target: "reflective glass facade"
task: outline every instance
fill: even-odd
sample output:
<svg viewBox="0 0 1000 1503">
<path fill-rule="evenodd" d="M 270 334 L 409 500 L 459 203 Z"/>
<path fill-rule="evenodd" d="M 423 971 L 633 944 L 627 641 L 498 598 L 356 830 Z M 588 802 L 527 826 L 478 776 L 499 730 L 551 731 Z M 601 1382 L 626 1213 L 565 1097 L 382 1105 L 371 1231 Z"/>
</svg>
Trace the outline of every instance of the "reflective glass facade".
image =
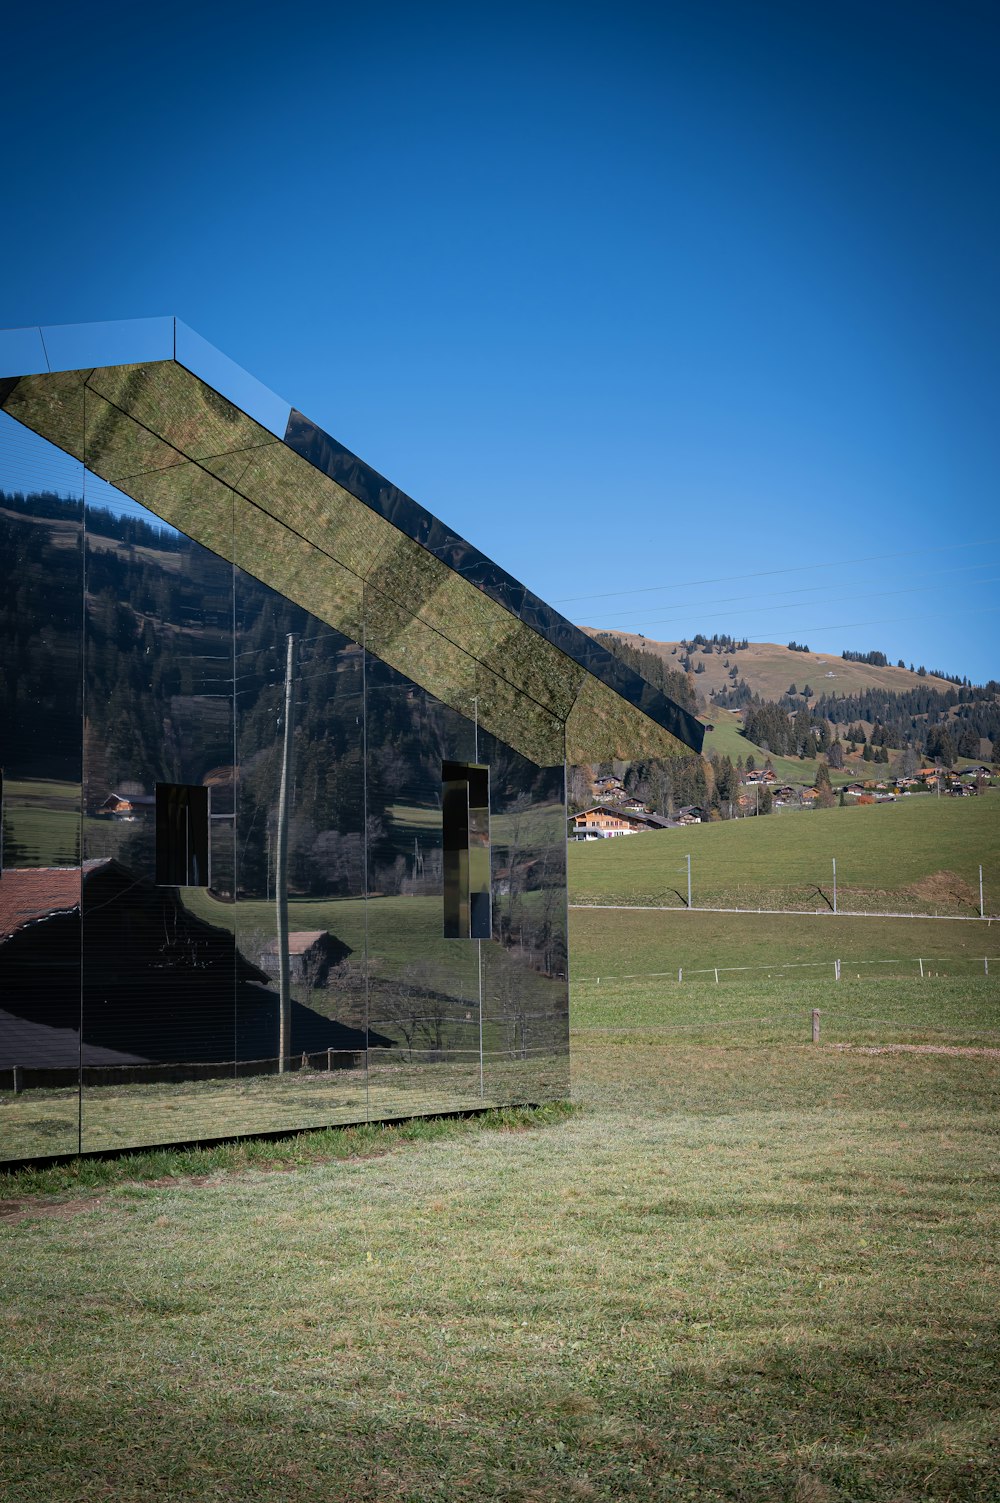
<svg viewBox="0 0 1000 1503">
<path fill-rule="evenodd" d="M 564 770 L 566 755 L 665 754 L 698 741 L 687 717 L 321 432 L 169 319 L 135 326 L 13 332 L 0 346 L 0 767 L 3 773 L 3 869 L 0 875 L 0 1158 L 17 1159 L 550 1099 L 569 1093 Z M 445 803 L 464 788 L 465 833 L 446 838 Z M 449 918 L 448 872 L 466 873 L 463 918 Z"/>
</svg>

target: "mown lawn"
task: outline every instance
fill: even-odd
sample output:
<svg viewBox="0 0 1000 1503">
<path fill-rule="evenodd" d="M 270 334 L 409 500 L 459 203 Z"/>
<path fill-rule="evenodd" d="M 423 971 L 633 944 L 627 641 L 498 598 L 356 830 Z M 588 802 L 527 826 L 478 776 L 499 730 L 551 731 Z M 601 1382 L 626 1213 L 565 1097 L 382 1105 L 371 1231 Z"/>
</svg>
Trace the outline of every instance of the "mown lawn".
<svg viewBox="0 0 1000 1503">
<path fill-rule="evenodd" d="M 984 975 L 984 958 L 990 957 L 994 982 L 1000 986 L 1000 923 L 989 923 L 845 916 L 825 913 L 791 915 L 643 909 L 575 908 L 570 911 L 570 946 L 574 984 L 600 975 L 606 978 L 652 974 L 675 975 L 679 967 L 689 975 L 718 967 L 741 985 L 752 979 L 744 969 L 726 972 L 725 968 L 745 968 L 775 975 L 787 967 L 808 967 L 806 974 L 833 980 L 835 959 L 842 961 L 842 974 L 919 976 L 919 958 L 924 958 L 926 969 L 962 976 Z"/>
<path fill-rule="evenodd" d="M 569 880 L 574 903 L 654 903 L 681 907 L 686 901 L 686 854 L 691 855 L 693 905 L 822 910 L 833 907 L 832 860 L 837 862 L 838 908 L 868 912 L 903 912 L 973 916 L 979 912 L 978 867 L 983 865 L 986 914 L 1000 914 L 1000 793 L 990 792 L 978 798 L 954 799 L 921 795 L 893 804 L 814 810 L 786 818 L 774 816 L 701 825 L 621 839 L 569 845 Z"/>
<path fill-rule="evenodd" d="M 999 1058 L 992 1054 L 876 1053 L 802 1041 L 811 997 L 777 984 L 754 995 L 704 982 L 642 997 L 590 984 L 576 1004 L 574 1115 L 496 1118 L 492 1124 L 346 1133 L 356 1157 L 336 1157 L 331 1133 L 249 1152 L 159 1156 L 143 1165 L 89 1166 L 8 1180 L 1 1232 L 0 1495 L 19 1500 L 379 1500 L 750 1500 L 991 1500 L 1000 1493 L 997 1410 Z M 916 1022 L 937 1042 L 981 1049 L 995 1041 L 997 1001 L 987 981 L 940 980 L 904 997 L 883 986 L 880 1041 L 913 1041 Z M 796 1030 L 769 1039 L 752 1010 L 786 1004 Z M 854 984 L 855 1023 L 875 999 Z"/>
</svg>

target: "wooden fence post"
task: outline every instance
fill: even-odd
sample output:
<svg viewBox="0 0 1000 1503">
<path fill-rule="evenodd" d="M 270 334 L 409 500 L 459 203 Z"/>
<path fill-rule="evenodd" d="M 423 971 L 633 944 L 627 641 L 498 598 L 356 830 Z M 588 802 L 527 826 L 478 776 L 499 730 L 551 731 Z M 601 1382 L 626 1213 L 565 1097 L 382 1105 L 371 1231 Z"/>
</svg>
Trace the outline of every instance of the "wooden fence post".
<svg viewBox="0 0 1000 1503">
<path fill-rule="evenodd" d="M 818 1043 L 820 1036 L 820 1010 L 814 1008 L 811 1015 L 812 1025 L 812 1043 Z"/>
</svg>

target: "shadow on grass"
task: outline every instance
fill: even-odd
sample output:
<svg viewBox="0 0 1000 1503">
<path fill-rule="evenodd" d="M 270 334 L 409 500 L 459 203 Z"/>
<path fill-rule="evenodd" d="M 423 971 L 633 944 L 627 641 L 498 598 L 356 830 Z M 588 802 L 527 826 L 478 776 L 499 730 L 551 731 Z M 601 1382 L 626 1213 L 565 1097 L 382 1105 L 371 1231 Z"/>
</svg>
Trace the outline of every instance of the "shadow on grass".
<svg viewBox="0 0 1000 1503">
<path fill-rule="evenodd" d="M 840 1345 L 770 1345 L 747 1361 L 728 1364 L 693 1361 L 657 1367 L 595 1351 L 600 1375 L 562 1386 L 536 1384 L 529 1366 L 515 1371 L 473 1365 L 460 1382 L 452 1365 L 425 1365 L 411 1388 L 386 1379 L 372 1356 L 354 1366 L 349 1380 L 316 1369 L 307 1385 L 293 1362 L 253 1376 L 210 1364 L 193 1352 L 168 1372 L 135 1370 L 108 1382 L 104 1392 L 9 1391 L 0 1409 L 4 1417 L 0 1472 L 12 1498 L 60 1503 L 64 1500 L 233 1499 L 359 1500 L 370 1503 L 425 1500 L 686 1499 L 820 1503 L 914 1499 L 991 1503 L 1000 1493 L 1000 1465 L 996 1448 L 996 1328 Z"/>
</svg>

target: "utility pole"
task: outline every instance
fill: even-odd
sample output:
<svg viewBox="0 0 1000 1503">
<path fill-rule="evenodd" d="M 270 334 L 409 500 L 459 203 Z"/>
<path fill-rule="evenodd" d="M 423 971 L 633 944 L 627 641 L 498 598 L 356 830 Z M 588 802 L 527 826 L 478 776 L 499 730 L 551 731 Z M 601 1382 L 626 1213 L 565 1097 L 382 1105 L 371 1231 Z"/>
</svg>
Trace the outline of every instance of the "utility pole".
<svg viewBox="0 0 1000 1503">
<path fill-rule="evenodd" d="M 687 906 L 690 911 L 692 905 L 692 892 L 691 869 L 691 856 L 689 853 L 686 858 L 687 866 Z"/>
<path fill-rule="evenodd" d="M 837 882 L 836 859 L 832 857 L 833 881 L 833 913 L 837 914 Z"/>
<path fill-rule="evenodd" d="M 288 848 L 288 821 L 293 775 L 294 733 L 294 702 L 293 685 L 295 666 L 296 633 L 288 633 L 287 640 L 282 767 L 279 791 L 275 888 L 276 899 L 279 972 L 279 1073 L 284 1073 L 290 1045 L 290 993 L 287 880 Z"/>
<path fill-rule="evenodd" d="M 983 873 L 983 869 L 981 863 L 979 866 L 979 895 L 980 917 L 984 919 Z"/>
</svg>

